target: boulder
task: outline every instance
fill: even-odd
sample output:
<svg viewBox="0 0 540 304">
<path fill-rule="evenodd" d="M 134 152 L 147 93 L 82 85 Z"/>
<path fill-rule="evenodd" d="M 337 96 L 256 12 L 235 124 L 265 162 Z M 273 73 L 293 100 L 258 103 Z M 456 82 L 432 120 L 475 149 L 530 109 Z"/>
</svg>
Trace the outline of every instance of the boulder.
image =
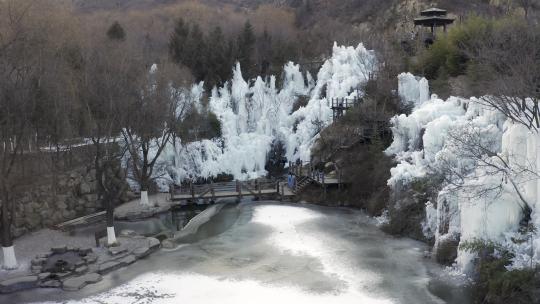
<svg viewBox="0 0 540 304">
<path fill-rule="evenodd" d="M 33 274 L 37 274 L 41 273 L 41 272 L 43 268 L 42 266 L 31 266 L 31 271 Z"/>
<path fill-rule="evenodd" d="M 89 254 L 86 256 L 82 258 L 89 264 L 92 264 L 96 262 L 98 258 L 97 255 L 93 254 Z"/>
<path fill-rule="evenodd" d="M 153 250 L 159 248 L 161 244 L 159 240 L 155 238 L 151 237 L 150 237 L 146 239 L 148 239 L 148 247 Z"/>
<path fill-rule="evenodd" d="M 67 250 L 67 246 L 65 245 L 61 246 L 59 246 L 51 248 L 52 253 L 57 254 L 62 254 L 66 252 Z"/>
<path fill-rule="evenodd" d="M 79 253 L 83 255 L 87 255 L 91 253 L 93 253 L 93 252 L 92 248 L 86 247 L 84 247 L 79 249 Z"/>
<path fill-rule="evenodd" d="M 98 198 L 98 195 L 96 194 L 88 194 L 84 196 L 86 200 L 86 201 L 91 202 L 97 202 Z"/>
<path fill-rule="evenodd" d="M 78 262 L 77 260 L 74 264 L 76 268 L 83 266 L 87 265 L 85 264 L 87 263 L 83 260 L 79 260 Z"/>
<path fill-rule="evenodd" d="M 132 254 L 139 259 L 145 257 L 151 253 L 151 249 L 150 248 L 145 246 L 146 247 L 139 247 L 133 250 Z"/>
<path fill-rule="evenodd" d="M 91 273 L 82 276 L 70 278 L 64 281 L 63 282 L 62 288 L 67 291 L 76 291 L 81 289 L 87 285 L 96 283 L 102 280 L 102 276 L 96 273 Z"/>
<path fill-rule="evenodd" d="M 43 266 L 47 260 L 46 258 L 37 257 L 31 261 L 30 264 L 33 266 Z"/>
<path fill-rule="evenodd" d="M 25 222 L 26 226 L 30 229 L 33 229 L 37 227 L 41 224 L 41 218 L 38 214 L 34 213 L 28 213 L 27 215 L 26 213 Z"/>
<path fill-rule="evenodd" d="M 64 210 L 68 208 L 68 205 L 63 201 L 59 201 L 56 203 L 56 207 L 59 209 L 60 209 Z"/>
<path fill-rule="evenodd" d="M 26 228 L 22 227 L 20 228 L 13 228 L 12 231 L 13 237 L 17 238 L 27 233 L 29 231 Z"/>
<path fill-rule="evenodd" d="M 58 288 L 62 287 L 62 282 L 58 280 L 46 280 L 39 282 L 38 286 L 42 288 Z"/>
<path fill-rule="evenodd" d="M 34 209 L 31 204 L 25 204 L 23 208 L 24 209 L 24 213 L 26 214 L 33 213 L 34 211 Z"/>
<path fill-rule="evenodd" d="M 125 265 L 121 262 L 112 260 L 114 261 L 108 261 L 100 265 L 99 264 L 98 272 L 99 274 L 103 274 L 102 275 L 120 268 L 124 266 Z"/>
<path fill-rule="evenodd" d="M 91 187 L 88 183 L 84 182 L 80 184 L 79 189 L 79 193 L 83 195 L 92 193 L 91 192 Z"/>
<path fill-rule="evenodd" d="M 135 262 L 138 259 L 133 255 L 131 254 L 123 258 L 118 260 L 122 265 L 122 266 L 126 266 L 131 264 Z"/>
<path fill-rule="evenodd" d="M 128 237 L 129 236 L 134 236 L 138 234 L 133 230 L 128 229 L 124 229 L 120 232 L 120 236 Z"/>
<path fill-rule="evenodd" d="M 169 249 L 173 249 L 177 247 L 177 244 L 171 239 L 165 239 L 167 240 L 163 240 L 162 244 L 161 244 L 163 248 Z"/>
<path fill-rule="evenodd" d="M 110 247 L 108 250 L 111 255 L 116 256 L 120 255 L 127 252 L 127 248 L 126 248 L 122 246 L 119 246 L 115 247 Z"/>
<path fill-rule="evenodd" d="M 24 276 L 8 279 L 0 282 L 0 293 L 9 293 L 21 290 L 33 288 L 37 286 L 38 280 L 38 276 L 34 275 Z"/>
<path fill-rule="evenodd" d="M 81 266 L 77 268 L 76 267 L 75 272 L 77 274 L 82 274 L 88 271 L 88 267 L 86 266 Z"/>
</svg>

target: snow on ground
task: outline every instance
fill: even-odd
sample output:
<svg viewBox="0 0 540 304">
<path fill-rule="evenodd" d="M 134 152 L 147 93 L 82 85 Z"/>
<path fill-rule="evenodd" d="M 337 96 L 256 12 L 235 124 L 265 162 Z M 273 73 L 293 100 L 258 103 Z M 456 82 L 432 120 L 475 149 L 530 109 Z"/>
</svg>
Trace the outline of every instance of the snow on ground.
<svg viewBox="0 0 540 304">
<path fill-rule="evenodd" d="M 442 101 L 434 94 L 430 100 L 423 101 L 419 96 L 425 93 L 425 83 L 409 74 L 402 74 L 399 78 L 400 87 L 399 92 L 403 100 L 415 104 L 411 115 L 398 115 L 391 120 L 394 141 L 385 153 L 395 156 L 397 164 L 392 170 L 388 184 L 398 192 L 402 185 L 434 176 L 446 176 L 436 202 L 429 202 L 426 206 L 426 220 L 422 227 L 427 237 L 436 236 L 435 248 L 443 240 L 459 238 L 461 243 L 477 239 L 491 240 L 503 244 L 517 254 L 513 267 L 520 267 L 530 260 L 532 250 L 528 241 L 517 245 L 511 239 L 527 237 L 517 233 L 525 203 L 532 208 L 534 225 L 540 224 L 540 205 L 536 205 L 536 176 L 530 172 L 536 172 L 536 140 L 539 134 L 533 134 L 523 126 L 511 122 L 499 112 L 486 106 L 476 98 L 467 99 L 454 97 Z M 456 265 L 463 271 L 469 272 L 474 255 L 460 249 Z M 534 259 L 540 262 L 540 251 L 534 252 Z M 540 237 L 534 235 L 534 243 L 540 244 Z"/>
<path fill-rule="evenodd" d="M 259 77 L 253 80 L 245 80 L 238 64 L 234 70 L 233 79 L 222 87 L 213 89 L 210 99 L 210 110 L 218 116 L 222 126 L 222 138 L 211 140 L 203 140 L 183 145 L 179 142 L 166 148 L 161 158 L 154 176 L 166 176 L 159 180 L 162 190 L 167 190 L 167 184 L 172 180 L 178 182 L 185 179 L 215 176 L 221 173 L 233 174 L 236 179 L 249 179 L 264 175 L 267 156 L 273 142 L 279 140 L 285 145 L 287 158 L 293 161 L 297 159 L 309 160 L 311 148 L 320 130 L 332 122 L 331 98 L 352 98 L 362 93 L 357 91 L 361 84 L 365 83 L 374 71 L 376 63 L 375 54 L 360 44 L 357 48 L 334 45 L 332 57 L 324 63 L 318 74 L 316 83 L 311 75 L 302 73 L 299 66 L 291 62 L 285 65 L 282 89 L 276 88 L 276 77 L 272 76 L 267 79 Z M 201 98 L 200 89 L 202 84 L 197 84 L 190 92 L 179 95 L 194 102 L 195 107 L 200 108 Z M 307 104 L 294 111 L 293 107 L 300 97 L 308 100 Z"/>
</svg>

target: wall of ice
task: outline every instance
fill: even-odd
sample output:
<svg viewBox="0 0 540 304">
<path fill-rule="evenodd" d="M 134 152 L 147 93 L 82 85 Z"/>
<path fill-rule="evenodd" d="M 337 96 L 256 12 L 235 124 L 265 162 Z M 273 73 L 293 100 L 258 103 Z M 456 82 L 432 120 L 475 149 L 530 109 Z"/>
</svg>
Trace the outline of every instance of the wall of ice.
<svg viewBox="0 0 540 304">
<path fill-rule="evenodd" d="M 160 170 L 156 171 L 156 176 L 162 176 L 158 181 L 161 187 L 165 189 L 171 180 L 178 182 L 187 179 L 216 176 L 221 173 L 233 174 L 236 179 L 250 179 L 266 174 L 265 165 L 272 143 L 276 140 L 282 141 L 285 147 L 287 159 L 293 161 L 297 159 L 310 160 L 311 149 L 321 129 L 329 125 L 332 119 L 331 98 L 353 97 L 362 93 L 357 91 L 358 87 L 367 81 L 376 64 L 375 52 L 368 50 L 361 44 L 356 47 L 339 46 L 335 44 L 333 48 L 333 55 L 324 63 L 315 80 L 311 75 L 302 73 L 299 66 L 291 62 L 286 64 L 281 88 L 276 88 L 276 77 L 272 76 L 267 79 L 259 77 L 253 80 L 244 80 L 239 64 L 235 67 L 232 79 L 221 88 L 216 88 L 212 91 L 209 103 L 210 110 L 217 115 L 222 125 L 222 139 L 206 140 L 183 144 L 179 142 L 167 148 L 160 160 Z M 200 83 L 187 95 L 198 108 L 201 102 Z M 308 100 L 307 104 L 294 111 L 293 106 L 301 97 Z"/>
<path fill-rule="evenodd" d="M 399 93 L 404 101 L 415 103 L 411 114 L 395 116 L 391 121 L 394 141 L 385 153 L 395 156 L 397 164 L 392 170 L 388 184 L 396 191 L 412 182 L 425 178 L 444 177 L 437 200 L 426 204 L 426 219 L 422 227 L 427 237 L 436 237 L 435 247 L 449 239 L 460 240 L 461 243 L 478 239 L 494 241 L 507 247 L 516 254 L 512 267 L 522 267 L 530 264 L 531 260 L 540 263 L 540 236 L 518 232 L 526 207 L 532 209 L 532 222 L 537 228 L 540 223 L 540 204 L 537 196 L 538 180 L 536 164 L 539 133 L 532 132 L 523 126 L 512 122 L 499 112 L 485 105 L 484 99 L 451 97 L 443 101 L 435 95 L 424 101 L 426 82 L 415 78 L 411 75 L 403 74 L 399 77 Z M 471 270 L 473 255 L 460 249 L 456 263 L 460 270 L 467 272 Z"/>
</svg>

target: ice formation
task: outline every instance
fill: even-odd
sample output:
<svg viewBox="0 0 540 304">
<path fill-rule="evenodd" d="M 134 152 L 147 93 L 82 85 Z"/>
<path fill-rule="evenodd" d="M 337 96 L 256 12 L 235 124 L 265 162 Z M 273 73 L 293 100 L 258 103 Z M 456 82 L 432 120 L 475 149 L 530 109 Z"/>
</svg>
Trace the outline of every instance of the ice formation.
<svg viewBox="0 0 540 304">
<path fill-rule="evenodd" d="M 449 239 L 457 240 L 461 243 L 478 239 L 494 241 L 510 249 L 516 256 L 511 267 L 523 267 L 532 261 L 540 262 L 540 237 L 527 235 L 518 232 L 526 205 L 532 210 L 532 222 L 537 228 L 540 223 L 540 202 L 537 196 L 538 179 L 537 174 L 538 134 L 517 123 L 512 122 L 499 112 L 481 102 L 489 97 L 467 99 L 452 97 L 444 101 L 433 95 L 428 101 L 421 101 L 419 92 L 425 92 L 424 81 L 418 81 L 411 75 L 403 74 L 399 76 L 400 84 L 399 93 L 405 101 L 414 102 L 415 106 L 411 114 L 396 116 L 391 120 L 394 141 L 385 153 L 395 156 L 397 164 L 391 171 L 391 177 L 387 183 L 397 192 L 402 186 L 418 180 L 441 178 L 441 190 L 436 201 L 426 203 L 426 218 L 422 228 L 427 237 L 435 237 L 435 247 Z M 471 270 L 473 255 L 466 251 L 458 250 L 457 266 L 465 273 Z M 522 238 L 525 242 L 514 242 Z"/>
<path fill-rule="evenodd" d="M 429 86 L 428 82 L 426 78 L 422 78 L 416 77 L 410 73 L 403 73 L 398 76 L 398 93 L 403 103 L 416 107 L 420 105 L 424 102 L 430 99 L 429 92 Z"/>
<path fill-rule="evenodd" d="M 160 160 L 162 170 L 156 171 L 156 176 L 166 176 L 158 180 L 162 188 L 166 188 L 171 179 L 177 182 L 187 179 L 216 176 L 221 173 L 233 174 L 236 179 L 248 179 L 264 175 L 267 156 L 275 139 L 281 141 L 285 145 L 287 159 L 293 161 L 297 159 L 309 160 L 311 148 L 320 130 L 332 122 L 331 98 L 353 97 L 362 93 L 357 90 L 360 85 L 366 82 L 376 63 L 374 51 L 368 51 L 361 43 L 357 48 L 341 46 L 334 44 L 332 57 L 325 62 L 318 73 L 316 82 L 308 73 L 304 75 L 299 66 L 291 62 L 285 65 L 283 83 L 281 89 L 276 88 L 276 78 L 273 76 L 266 79 L 260 77 L 248 82 L 243 78 L 239 64 L 235 67 L 232 80 L 220 88 L 216 88 L 212 91 L 209 103 L 209 109 L 216 114 L 222 124 L 222 139 L 204 140 L 183 144 L 179 142 L 166 148 Z M 202 87 L 199 83 L 189 92 L 179 95 L 183 98 L 189 98 L 196 106 L 200 108 Z M 294 105 L 301 98 L 308 100 L 306 105 L 294 110 Z"/>
</svg>

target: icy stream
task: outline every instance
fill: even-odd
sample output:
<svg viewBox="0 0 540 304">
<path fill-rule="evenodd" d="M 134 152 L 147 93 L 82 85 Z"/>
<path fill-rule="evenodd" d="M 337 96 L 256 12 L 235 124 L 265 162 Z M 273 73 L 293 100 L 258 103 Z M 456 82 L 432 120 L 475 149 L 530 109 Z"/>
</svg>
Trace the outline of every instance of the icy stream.
<svg viewBox="0 0 540 304">
<path fill-rule="evenodd" d="M 223 208 L 222 212 L 198 230 L 205 235 L 200 241 L 169 251 L 163 250 L 127 268 L 105 276 L 103 281 L 76 293 L 59 293 L 53 290 L 37 290 L 8 296 L 2 303 L 20 303 L 39 300 L 60 303 L 230 303 L 362 303 L 468 303 L 460 288 L 445 284 L 438 277 L 442 270 L 421 256 L 426 246 L 413 240 L 392 238 L 379 231 L 372 221 L 359 212 L 347 209 L 283 205 L 275 203 L 247 203 L 231 208 Z M 215 235 L 220 226 L 229 226 L 232 220 L 233 225 L 222 233 Z"/>
</svg>

